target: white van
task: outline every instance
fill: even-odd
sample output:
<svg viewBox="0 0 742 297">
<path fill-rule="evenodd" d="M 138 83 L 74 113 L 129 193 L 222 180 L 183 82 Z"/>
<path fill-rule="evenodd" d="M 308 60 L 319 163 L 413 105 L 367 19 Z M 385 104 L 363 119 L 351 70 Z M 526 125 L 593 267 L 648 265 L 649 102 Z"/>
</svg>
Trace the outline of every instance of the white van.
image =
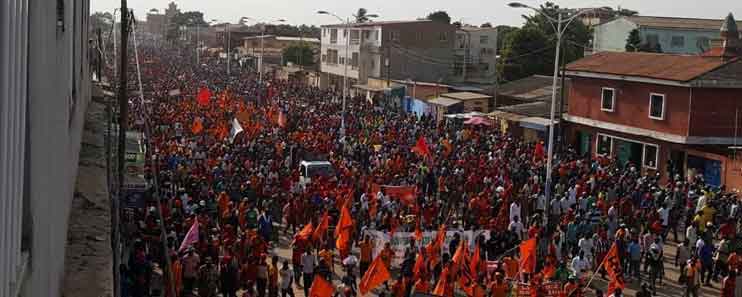
<svg viewBox="0 0 742 297">
<path fill-rule="evenodd" d="M 318 176 L 330 176 L 334 175 L 334 171 L 333 167 L 331 163 L 327 161 L 300 161 L 300 168 L 299 187 L 304 188 L 311 183 L 311 178 Z"/>
</svg>

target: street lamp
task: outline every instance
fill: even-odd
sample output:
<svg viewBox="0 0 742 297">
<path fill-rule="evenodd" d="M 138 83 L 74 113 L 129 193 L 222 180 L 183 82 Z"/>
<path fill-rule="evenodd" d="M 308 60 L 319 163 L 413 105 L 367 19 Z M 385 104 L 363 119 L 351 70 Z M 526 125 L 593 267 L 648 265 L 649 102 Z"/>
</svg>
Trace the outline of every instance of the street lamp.
<svg viewBox="0 0 742 297">
<path fill-rule="evenodd" d="M 548 141 L 546 173 L 545 190 L 546 201 L 551 202 L 551 186 L 552 182 L 554 135 L 555 107 L 557 92 L 556 92 L 559 70 L 559 62 L 561 43 L 562 38 L 568 27 L 577 17 L 583 14 L 598 10 L 601 8 L 580 9 L 564 20 L 563 14 L 569 12 L 569 10 L 561 9 L 557 10 L 558 17 L 555 19 L 547 14 L 543 10 L 518 2 L 512 2 L 507 5 L 513 8 L 525 8 L 530 9 L 545 17 L 548 22 L 554 27 L 557 40 L 553 75 L 549 130 Z M 547 213 L 546 217 L 547 225 L 549 216 Z"/>
<path fill-rule="evenodd" d="M 262 84 L 263 67 L 264 45 L 265 29 L 267 22 L 262 22 L 256 19 L 248 17 L 243 17 L 240 21 L 247 20 L 251 20 L 262 24 L 260 42 L 260 55 L 258 63 L 259 81 L 260 84 Z M 282 23 L 287 21 L 284 19 L 276 19 L 271 22 L 271 23 L 280 22 Z"/>
<path fill-rule="evenodd" d="M 348 88 L 347 84 L 348 76 L 348 57 L 350 42 L 350 32 L 349 32 L 351 24 L 350 18 L 346 18 L 346 20 L 331 12 L 323 10 L 320 10 L 316 13 L 326 15 L 330 15 L 336 18 L 345 25 L 344 29 L 346 33 L 346 46 L 344 58 L 344 72 L 343 85 L 342 108 L 341 123 L 340 134 L 343 138 L 345 134 L 345 125 L 346 103 L 346 98 L 348 94 Z M 380 16 L 376 14 L 366 14 L 365 16 L 368 18 L 376 18 Z"/>
</svg>

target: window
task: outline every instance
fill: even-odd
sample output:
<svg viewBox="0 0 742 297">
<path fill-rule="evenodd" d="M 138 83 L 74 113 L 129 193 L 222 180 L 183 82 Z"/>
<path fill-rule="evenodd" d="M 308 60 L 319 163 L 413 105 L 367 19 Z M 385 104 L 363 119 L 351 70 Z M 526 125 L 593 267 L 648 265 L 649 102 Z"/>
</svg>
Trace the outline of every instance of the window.
<svg viewBox="0 0 742 297">
<path fill-rule="evenodd" d="M 643 166 L 646 167 L 653 169 L 657 169 L 658 149 L 658 147 L 654 145 L 646 144 L 645 143 L 644 147 Z"/>
<path fill-rule="evenodd" d="M 400 37 L 400 32 L 398 31 L 392 31 L 390 32 L 391 38 L 391 40 L 395 41 L 399 41 Z"/>
<path fill-rule="evenodd" d="M 664 111 L 665 95 L 652 93 L 650 94 L 649 111 L 649 118 L 659 120 L 664 120 Z"/>
<path fill-rule="evenodd" d="M 598 133 L 597 142 L 597 154 L 605 156 L 606 155 L 610 155 L 612 146 L 612 142 L 613 140 L 610 136 L 599 134 Z"/>
<path fill-rule="evenodd" d="M 339 64 L 344 65 L 345 63 L 345 61 L 344 57 L 340 57 L 339 60 Z"/>
<path fill-rule="evenodd" d="M 363 39 L 366 40 L 370 39 L 371 35 L 371 31 L 369 30 L 364 30 L 363 33 Z"/>
<path fill-rule="evenodd" d="M 684 47 L 685 45 L 685 43 L 684 36 L 672 36 L 671 41 L 671 46 L 674 47 Z"/>
<path fill-rule="evenodd" d="M 343 29 L 342 31 L 343 33 L 343 37 L 346 38 L 347 36 L 348 31 L 347 29 Z"/>
<path fill-rule="evenodd" d="M 480 35 L 480 39 L 479 43 L 482 44 L 487 44 L 489 39 L 489 36 L 485 35 L 482 35 L 481 37 Z"/>
<path fill-rule="evenodd" d="M 611 88 L 602 88 L 601 109 L 602 111 L 613 112 L 615 107 L 615 89 Z"/>
<path fill-rule="evenodd" d="M 439 37 L 439 41 L 447 41 L 448 39 L 448 35 L 447 33 L 449 32 L 440 32 Z"/>
<path fill-rule="evenodd" d="M 351 32 L 350 30 L 350 43 L 353 44 L 359 44 L 360 42 L 360 38 L 361 34 L 360 31 L 356 30 L 352 30 Z"/>
<path fill-rule="evenodd" d="M 656 47 L 659 43 L 659 39 L 658 35 L 654 34 L 648 34 L 646 37 L 646 42 L 649 46 L 654 47 Z"/>
<path fill-rule="evenodd" d="M 352 54 L 351 62 L 352 69 L 358 69 L 359 53 L 355 52 L 353 53 Z"/>
<path fill-rule="evenodd" d="M 321 59 L 322 62 L 326 62 L 327 60 L 327 56 L 326 54 L 322 54 Z"/>
<path fill-rule="evenodd" d="M 707 37 L 698 37 L 697 42 L 697 47 L 702 51 L 706 51 L 710 46 L 710 39 Z"/>
<path fill-rule="evenodd" d="M 337 43 L 338 34 L 337 29 L 331 29 L 330 32 L 330 43 Z"/>
</svg>

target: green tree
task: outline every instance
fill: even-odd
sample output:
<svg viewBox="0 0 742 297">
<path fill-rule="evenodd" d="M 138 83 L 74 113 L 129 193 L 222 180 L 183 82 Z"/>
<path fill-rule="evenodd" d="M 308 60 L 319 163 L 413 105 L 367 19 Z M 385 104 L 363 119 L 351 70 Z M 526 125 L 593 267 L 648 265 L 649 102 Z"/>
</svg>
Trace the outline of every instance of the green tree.
<svg viewBox="0 0 742 297">
<path fill-rule="evenodd" d="M 459 21 L 456 21 L 451 24 L 457 27 L 455 28 L 460 28 L 464 25 Z"/>
<path fill-rule="evenodd" d="M 638 29 L 633 29 L 629 34 L 625 48 L 627 52 L 633 52 L 640 51 L 642 47 L 642 43 L 639 31 Z"/>
<path fill-rule="evenodd" d="M 175 40 L 179 37 L 180 28 L 184 26 L 187 27 L 203 26 L 204 27 L 208 26 L 208 23 L 204 20 L 202 12 L 198 11 L 189 11 L 185 12 L 176 13 L 172 18 L 168 26 L 167 35 L 167 40 Z"/>
<path fill-rule="evenodd" d="M 312 66 L 315 64 L 314 57 L 313 49 L 309 45 L 305 44 L 299 44 L 301 45 L 296 45 L 285 48 L 283 52 L 283 59 L 284 63 L 290 62 L 296 65 L 307 66 Z"/>
<path fill-rule="evenodd" d="M 553 70 L 554 41 L 549 38 L 544 32 L 532 26 L 526 26 L 520 29 L 516 29 L 510 33 L 505 37 L 504 46 L 501 52 L 501 58 L 498 66 L 500 74 L 500 78 L 506 81 L 511 81 L 530 76 L 536 74 L 551 75 Z"/>
<path fill-rule="evenodd" d="M 518 30 L 520 28 L 504 25 L 500 25 L 496 27 L 497 31 L 497 50 L 501 52 L 504 47 L 505 41 L 509 35 Z"/>
<path fill-rule="evenodd" d="M 359 8 L 356 14 L 354 14 L 355 19 L 356 23 L 363 23 L 369 21 L 369 19 L 367 16 L 367 10 L 364 8 Z"/>
<path fill-rule="evenodd" d="M 589 41 L 591 37 L 591 32 L 582 22 L 576 20 L 571 22 L 564 32 L 561 49 L 564 53 L 563 54 L 564 59 L 561 63 L 569 63 L 584 56 L 585 48 L 589 46 Z M 524 15 L 526 22 L 525 27 L 533 27 L 545 33 L 548 39 L 556 41 L 556 24 L 552 25 L 544 15 L 540 14 L 530 15 Z M 540 7 L 541 11 L 553 19 L 557 19 L 559 12 L 566 10 L 551 2 L 547 2 Z M 553 59 L 555 52 L 543 53 L 549 55 L 550 59 Z M 572 15 L 562 14 L 563 20 Z"/>
<path fill-rule="evenodd" d="M 490 22 L 486 22 L 484 23 L 479 27 L 482 28 L 491 28 L 493 27 L 491 23 Z"/>
<path fill-rule="evenodd" d="M 434 12 L 429 14 L 426 18 L 430 20 L 444 23 L 449 24 L 451 23 L 451 18 L 446 11 L 436 11 Z"/>
</svg>

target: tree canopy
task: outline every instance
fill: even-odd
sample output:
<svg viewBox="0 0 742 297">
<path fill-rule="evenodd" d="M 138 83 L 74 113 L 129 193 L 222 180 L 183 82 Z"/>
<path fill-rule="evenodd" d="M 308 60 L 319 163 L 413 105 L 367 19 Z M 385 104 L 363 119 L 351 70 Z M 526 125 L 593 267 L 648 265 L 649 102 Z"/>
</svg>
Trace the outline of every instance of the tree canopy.
<svg viewBox="0 0 742 297">
<path fill-rule="evenodd" d="M 436 11 L 429 14 L 426 18 L 433 21 L 449 24 L 451 23 L 451 18 L 446 11 Z"/>
<path fill-rule="evenodd" d="M 359 8 L 356 14 L 354 14 L 355 20 L 357 23 L 361 23 L 368 22 L 369 20 L 369 18 L 367 16 L 367 10 L 364 8 Z"/>
<path fill-rule="evenodd" d="M 479 27 L 482 28 L 491 28 L 493 27 L 491 23 L 490 22 L 486 22 L 484 23 Z"/>
<path fill-rule="evenodd" d="M 642 42 L 639 30 L 634 28 L 629 34 L 625 48 L 627 52 L 649 52 L 662 53 L 662 49 L 660 43 L 652 44 L 646 42 Z"/>
<path fill-rule="evenodd" d="M 290 62 L 296 65 L 307 66 L 312 66 L 315 64 L 313 50 L 309 45 L 305 44 L 297 45 L 290 46 L 284 49 L 283 53 L 283 59 L 284 63 Z"/>
<path fill-rule="evenodd" d="M 209 24 L 203 19 L 203 13 L 199 11 L 187 11 L 185 12 L 179 12 L 174 15 L 173 16 L 167 29 L 166 38 L 169 40 L 176 40 L 179 34 L 180 27 L 189 27 L 201 26 L 205 27 Z"/>
</svg>

